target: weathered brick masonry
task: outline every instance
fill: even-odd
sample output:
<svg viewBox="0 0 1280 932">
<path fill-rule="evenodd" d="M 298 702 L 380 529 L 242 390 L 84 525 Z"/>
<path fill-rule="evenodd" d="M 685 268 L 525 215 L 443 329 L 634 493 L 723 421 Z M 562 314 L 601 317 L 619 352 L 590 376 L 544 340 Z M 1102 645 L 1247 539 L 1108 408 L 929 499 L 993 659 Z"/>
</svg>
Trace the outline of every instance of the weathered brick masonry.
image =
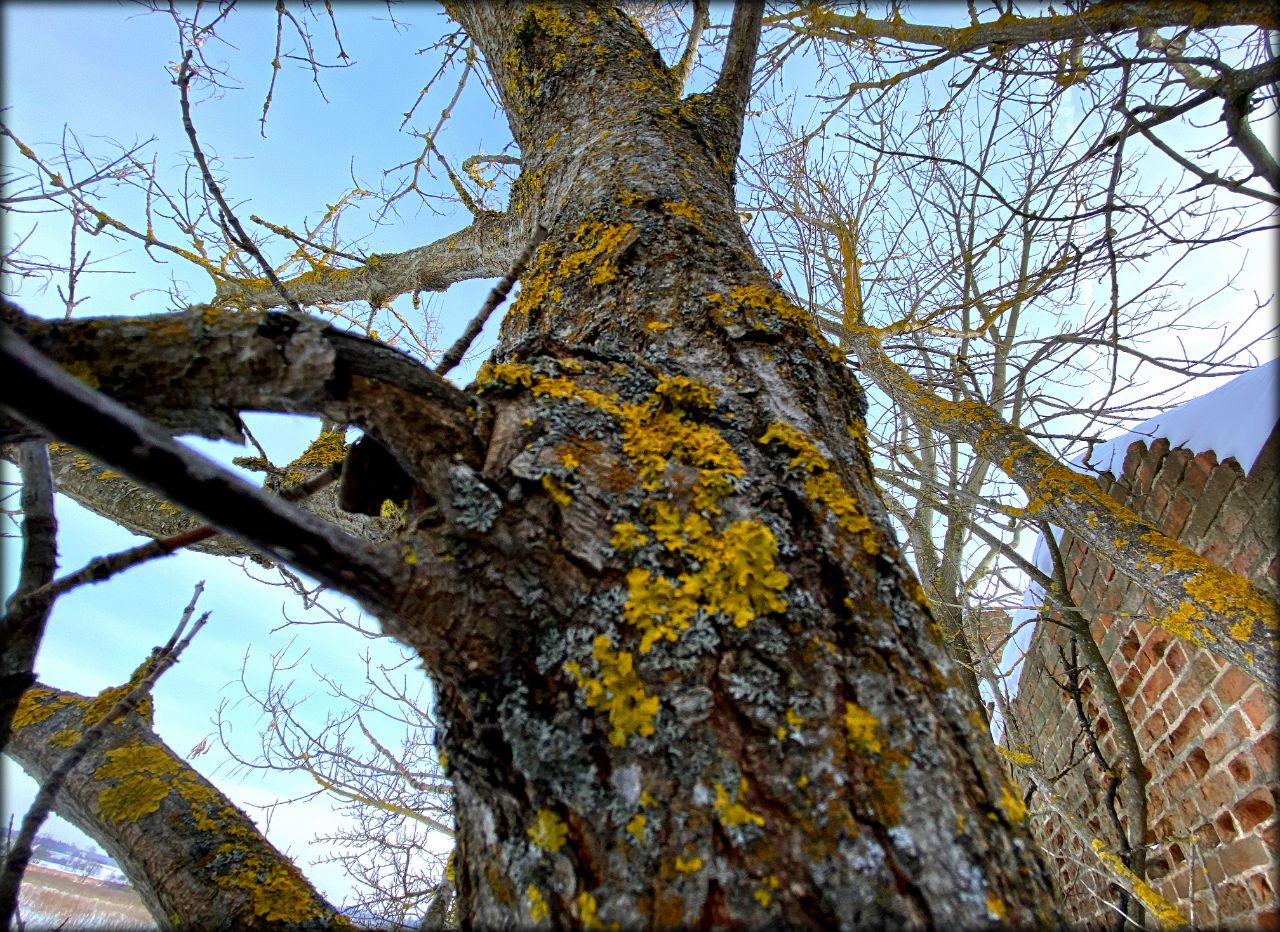
<svg viewBox="0 0 1280 932">
<path fill-rule="evenodd" d="M 1113 568 L 1068 533 L 1062 542 L 1071 593 L 1088 620 L 1126 702 L 1149 777 L 1148 861 L 1151 884 L 1203 927 L 1280 928 L 1277 894 L 1277 714 L 1255 681 L 1206 652 L 1148 623 L 1156 609 L 1140 588 L 1115 575 Z M 1110 495 L 1199 553 L 1276 594 L 1280 580 L 1277 541 L 1280 507 L 1280 429 L 1273 431 L 1247 477 L 1232 457 L 1219 464 L 1213 451 L 1170 450 L 1167 439 L 1130 445 L 1119 479 L 1105 473 L 1098 482 Z M 1041 622 L 1033 636 L 1014 709 L 1037 746 L 1030 749 L 1050 775 L 1066 772 L 1058 786 L 1067 811 L 1088 814 L 1088 831 L 1116 850 L 1118 841 L 1103 808 L 1105 776 L 1085 750 L 1073 699 L 1058 685 L 1067 683 L 1070 634 L 1060 625 Z M 1118 900 L 1095 861 L 1055 817 L 1036 820 L 1044 844 L 1057 863 L 1069 914 L 1078 921 L 1111 922 L 1116 915 L 1102 903 Z M 1121 760 L 1113 732 L 1087 675 L 1081 677 L 1081 695 L 1101 750 L 1110 764 Z"/>
</svg>

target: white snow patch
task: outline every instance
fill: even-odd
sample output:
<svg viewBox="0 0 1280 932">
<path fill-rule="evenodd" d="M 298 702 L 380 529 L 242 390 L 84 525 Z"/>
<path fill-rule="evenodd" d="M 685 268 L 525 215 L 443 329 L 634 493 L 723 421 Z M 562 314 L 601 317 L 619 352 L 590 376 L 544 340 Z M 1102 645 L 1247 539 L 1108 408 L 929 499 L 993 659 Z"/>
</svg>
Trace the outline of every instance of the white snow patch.
<svg viewBox="0 0 1280 932">
<path fill-rule="evenodd" d="M 1085 465 L 1090 469 L 1120 475 L 1126 451 L 1135 440 L 1143 440 L 1149 445 L 1156 438 L 1168 438 L 1171 449 L 1186 448 L 1195 453 L 1213 449 L 1220 462 L 1233 456 L 1247 474 L 1276 423 L 1280 401 L 1280 360 L 1272 360 L 1238 376 L 1226 384 L 1139 424 L 1122 435 L 1095 446 Z"/>
</svg>

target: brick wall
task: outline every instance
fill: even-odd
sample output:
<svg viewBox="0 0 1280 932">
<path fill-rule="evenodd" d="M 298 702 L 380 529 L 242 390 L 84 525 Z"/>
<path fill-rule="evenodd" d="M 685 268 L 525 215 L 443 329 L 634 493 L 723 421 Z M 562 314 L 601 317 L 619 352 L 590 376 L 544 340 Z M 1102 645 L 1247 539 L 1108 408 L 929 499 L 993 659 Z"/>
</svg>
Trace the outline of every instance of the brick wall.
<svg viewBox="0 0 1280 932">
<path fill-rule="evenodd" d="M 1277 870 L 1277 713 L 1255 681 L 1206 652 L 1148 623 L 1156 609 L 1139 587 L 1116 576 L 1112 567 L 1067 533 L 1061 541 L 1072 595 L 1091 626 L 1127 706 L 1148 774 L 1148 876 L 1153 886 L 1203 927 L 1280 928 Z M 1280 429 L 1276 429 L 1246 477 L 1234 459 L 1219 463 L 1214 453 L 1171 449 L 1165 439 L 1131 444 L 1119 479 L 1105 473 L 1098 482 L 1105 491 L 1187 546 L 1276 595 L 1280 578 L 1277 544 L 1280 504 Z M 1032 639 L 1013 710 L 1019 727 L 1007 740 L 1038 758 L 1049 775 L 1063 774 L 1056 786 L 1068 812 L 1079 813 L 1089 833 L 1118 851 L 1118 837 L 1104 804 L 1108 777 L 1089 751 L 1070 686 L 1070 632 L 1042 618 Z M 1053 815 L 1037 817 L 1035 828 L 1057 867 L 1068 914 L 1077 921 L 1113 921 L 1117 893 L 1092 857 Z M 1108 766 L 1121 761 L 1111 721 L 1102 713 L 1089 675 L 1078 675 L 1080 701 Z"/>
</svg>

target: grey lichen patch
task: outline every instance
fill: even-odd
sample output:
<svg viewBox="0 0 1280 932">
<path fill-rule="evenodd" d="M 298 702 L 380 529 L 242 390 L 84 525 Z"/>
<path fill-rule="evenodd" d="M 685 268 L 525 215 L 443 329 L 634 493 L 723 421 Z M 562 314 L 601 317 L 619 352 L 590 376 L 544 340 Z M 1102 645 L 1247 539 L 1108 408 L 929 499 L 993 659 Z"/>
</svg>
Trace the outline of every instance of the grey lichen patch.
<svg viewBox="0 0 1280 932">
<path fill-rule="evenodd" d="M 490 529 L 502 508 L 502 500 L 474 470 L 464 464 L 455 464 L 449 468 L 449 479 L 452 492 L 451 503 L 455 513 L 454 518 L 459 525 L 469 530 L 482 533 Z"/>
</svg>

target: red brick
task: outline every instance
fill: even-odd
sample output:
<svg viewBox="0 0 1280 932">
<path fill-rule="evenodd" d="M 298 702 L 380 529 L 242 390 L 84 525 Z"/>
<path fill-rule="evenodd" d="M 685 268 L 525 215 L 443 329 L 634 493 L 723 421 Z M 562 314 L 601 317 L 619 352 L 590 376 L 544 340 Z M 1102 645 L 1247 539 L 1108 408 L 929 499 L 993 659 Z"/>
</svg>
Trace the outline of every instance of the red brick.
<svg viewBox="0 0 1280 932">
<path fill-rule="evenodd" d="M 1172 498 L 1161 519 L 1161 529 L 1168 535 L 1177 539 L 1193 509 L 1194 501 L 1190 496 L 1180 489 Z"/>
<path fill-rule="evenodd" d="M 1220 837 L 1225 840 L 1235 839 L 1238 833 L 1236 824 L 1232 814 L 1228 811 L 1224 811 L 1214 819 L 1214 823 Z"/>
<path fill-rule="evenodd" d="M 1131 628 L 1125 635 L 1120 644 L 1118 649 L 1126 662 L 1131 663 L 1141 648 L 1141 641 L 1137 631 Z"/>
<path fill-rule="evenodd" d="M 1163 656 L 1169 644 L 1173 640 L 1173 636 L 1165 630 L 1157 628 L 1148 635 L 1142 649 L 1138 655 L 1138 663 L 1145 667 L 1154 666 Z"/>
<path fill-rule="evenodd" d="M 1187 756 L 1187 762 L 1197 779 L 1202 778 L 1209 770 L 1210 764 L 1203 748 L 1196 748 Z"/>
<path fill-rule="evenodd" d="M 1145 442 L 1141 440 L 1135 440 L 1128 446 L 1122 467 L 1121 475 L 1128 479 L 1136 473 L 1147 453 L 1147 447 Z"/>
<path fill-rule="evenodd" d="M 1252 748 L 1253 755 L 1260 773 L 1268 774 L 1273 780 L 1277 773 L 1277 753 L 1280 748 L 1280 737 L 1273 727 L 1269 732 L 1256 739 Z"/>
<path fill-rule="evenodd" d="M 1169 647 L 1164 656 L 1164 661 L 1172 673 L 1176 675 L 1182 671 L 1187 662 L 1186 654 L 1180 643 L 1175 642 Z"/>
<path fill-rule="evenodd" d="M 1248 734 L 1248 729 L 1238 710 L 1232 710 L 1210 733 L 1203 742 L 1204 749 L 1211 763 L 1216 763 L 1241 746 Z"/>
<path fill-rule="evenodd" d="M 1241 702 L 1240 707 L 1255 730 L 1261 728 L 1268 719 L 1274 717 L 1274 708 L 1271 703 L 1263 693 L 1260 687 L 1255 687 L 1246 693 Z"/>
<path fill-rule="evenodd" d="M 1221 566 L 1228 565 L 1233 547 L 1229 544 L 1219 539 L 1215 539 L 1205 546 L 1199 548 L 1200 555 L 1214 564 Z"/>
<path fill-rule="evenodd" d="M 1239 785 L 1247 785 L 1251 780 L 1253 775 L 1252 756 L 1250 750 L 1244 750 L 1233 758 L 1228 765 L 1228 771 Z"/>
<path fill-rule="evenodd" d="M 1255 681 L 1238 667 L 1228 667 L 1219 677 L 1214 687 L 1214 691 L 1220 703 L 1225 707 L 1233 705 Z"/>
<path fill-rule="evenodd" d="M 1275 790 L 1267 785 L 1257 788 L 1236 804 L 1234 811 L 1236 817 L 1240 823 L 1243 832 L 1251 832 L 1255 827 L 1273 816 L 1275 812 Z"/>
<path fill-rule="evenodd" d="M 1247 535 L 1235 539 L 1240 541 L 1228 567 L 1235 574 L 1251 579 L 1262 575 L 1265 560 L 1270 554 L 1270 549 L 1253 535 Z"/>
<path fill-rule="evenodd" d="M 1118 690 L 1122 696 L 1126 699 L 1133 696 L 1142 680 L 1142 671 L 1136 667 L 1132 667 L 1124 678 L 1118 685 Z"/>
<path fill-rule="evenodd" d="M 1232 875 L 1238 875 L 1251 868 L 1271 864 L 1270 853 L 1262 840 L 1256 837 L 1244 837 L 1226 846 L 1219 853 L 1225 869 Z"/>
<path fill-rule="evenodd" d="M 1246 880 L 1256 905 L 1263 905 L 1274 898 L 1274 888 L 1266 873 L 1255 873 Z"/>
<path fill-rule="evenodd" d="M 1198 538 L 1206 533 L 1217 516 L 1221 506 L 1241 475 L 1238 469 L 1233 469 L 1229 466 L 1219 466 L 1212 471 L 1199 495 L 1192 515 L 1183 533 L 1193 538 Z"/>
<path fill-rule="evenodd" d="M 1141 693 L 1149 704 L 1154 704 L 1172 682 L 1172 675 L 1165 666 L 1154 668 L 1141 687 Z"/>
<path fill-rule="evenodd" d="M 1170 742 L 1175 753 L 1181 751 L 1187 744 L 1189 740 L 1198 735 L 1204 723 L 1203 716 L 1198 710 L 1194 709 L 1188 711 L 1176 725 L 1170 734 Z"/>
<path fill-rule="evenodd" d="M 1275 908 L 1271 908 L 1256 914 L 1255 918 L 1256 928 L 1260 930 L 1271 930 L 1280 929 L 1280 910 Z"/>
</svg>

